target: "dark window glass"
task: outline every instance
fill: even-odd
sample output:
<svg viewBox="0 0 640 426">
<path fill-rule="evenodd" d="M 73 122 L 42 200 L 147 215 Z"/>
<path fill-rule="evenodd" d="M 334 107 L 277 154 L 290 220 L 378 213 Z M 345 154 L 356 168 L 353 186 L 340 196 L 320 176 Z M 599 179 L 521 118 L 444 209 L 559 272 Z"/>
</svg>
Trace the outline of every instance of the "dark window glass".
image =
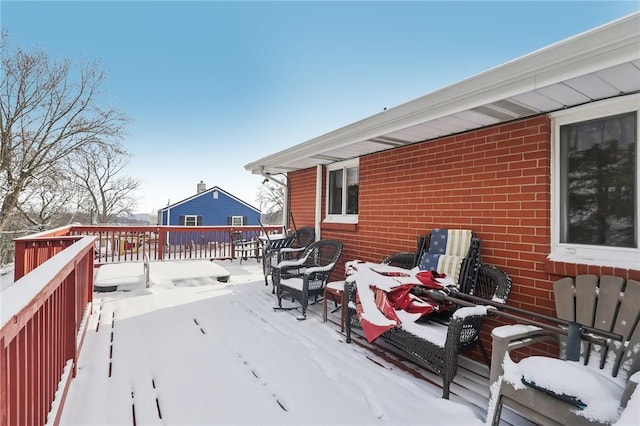
<svg viewBox="0 0 640 426">
<path fill-rule="evenodd" d="M 329 210 L 328 214 L 335 214 L 337 215 L 342 214 L 342 197 L 343 175 L 343 169 L 335 170 L 329 172 Z"/>
<path fill-rule="evenodd" d="M 561 242 L 565 243 L 637 248 L 637 185 L 636 178 L 637 156 L 637 114 L 633 112 L 594 120 L 561 126 L 560 130 L 561 214 Z"/>
<path fill-rule="evenodd" d="M 359 168 L 348 168 L 347 171 L 347 205 L 346 214 L 358 214 L 358 201 L 359 179 Z"/>
</svg>

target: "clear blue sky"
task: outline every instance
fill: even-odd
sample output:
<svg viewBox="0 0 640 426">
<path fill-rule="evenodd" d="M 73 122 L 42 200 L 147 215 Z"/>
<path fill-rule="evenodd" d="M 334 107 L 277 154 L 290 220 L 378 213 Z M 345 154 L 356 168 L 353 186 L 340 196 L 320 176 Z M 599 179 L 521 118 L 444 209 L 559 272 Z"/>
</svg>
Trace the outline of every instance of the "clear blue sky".
<svg viewBox="0 0 640 426">
<path fill-rule="evenodd" d="M 255 197 L 263 179 L 244 170 L 245 164 L 449 85 L 553 43 L 634 12 L 640 9 L 640 2 L 514 1 L 331 2 L 107 1 L 0 1 L 0 22 L 3 30 L 8 30 L 11 43 L 27 50 L 37 45 L 53 58 L 68 59 L 75 63 L 97 60 L 108 75 L 101 103 L 115 107 L 132 118 L 124 144 L 133 156 L 128 173 L 142 179 L 139 210 L 147 212 L 194 195 L 200 179 L 209 187 L 217 186 L 258 207 Z"/>
</svg>

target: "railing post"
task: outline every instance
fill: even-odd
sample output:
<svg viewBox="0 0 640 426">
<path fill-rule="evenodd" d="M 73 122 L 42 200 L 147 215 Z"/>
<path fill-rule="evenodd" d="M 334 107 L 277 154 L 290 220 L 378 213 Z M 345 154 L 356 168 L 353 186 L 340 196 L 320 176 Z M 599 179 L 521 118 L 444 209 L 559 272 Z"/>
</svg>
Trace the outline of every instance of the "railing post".
<svg viewBox="0 0 640 426">
<path fill-rule="evenodd" d="M 15 254 L 14 259 L 14 282 L 17 281 L 25 275 L 26 265 L 25 267 L 26 257 L 26 241 L 22 241 L 14 240 Z"/>
<path fill-rule="evenodd" d="M 158 238 L 157 257 L 159 257 L 155 260 L 163 260 L 164 258 L 165 235 L 165 232 L 161 232 L 161 228 L 157 228 Z"/>
<path fill-rule="evenodd" d="M 6 363 L 6 350 L 4 337 L 0 337 L 0 426 L 8 426 L 8 407 L 7 409 L 8 401 L 8 379 Z"/>
</svg>

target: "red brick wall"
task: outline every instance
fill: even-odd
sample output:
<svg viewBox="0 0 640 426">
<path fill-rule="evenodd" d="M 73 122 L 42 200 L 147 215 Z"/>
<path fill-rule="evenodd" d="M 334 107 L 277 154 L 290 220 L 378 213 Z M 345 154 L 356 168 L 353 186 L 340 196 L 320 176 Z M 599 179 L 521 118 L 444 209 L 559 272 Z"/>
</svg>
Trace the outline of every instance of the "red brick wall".
<svg viewBox="0 0 640 426">
<path fill-rule="evenodd" d="M 316 190 L 316 169 L 312 168 L 298 172 L 289 174 L 289 184 L 290 204 L 296 228 L 300 228 L 304 226 L 314 227 L 315 220 Z M 293 224 L 289 218 L 288 228 L 293 229 Z"/>
<path fill-rule="evenodd" d="M 559 276 L 586 272 L 588 267 L 555 263 L 545 260 L 550 250 L 550 165 L 551 151 L 550 122 L 546 116 L 539 116 L 369 155 L 360 159 L 359 218 L 358 225 L 344 230 L 322 224 L 322 238 L 340 239 L 346 245 L 341 261 L 356 259 L 379 261 L 391 253 L 402 251 L 415 251 L 416 238 L 434 228 L 470 228 L 481 238 L 481 262 L 498 266 L 512 277 L 514 285 L 509 301 L 510 305 L 554 316 L 552 284 Z M 315 192 L 315 169 L 290 174 L 292 185 L 291 207 L 298 224 L 300 217 L 312 224 Z M 589 272 L 615 273 L 626 278 L 640 279 L 640 271 L 590 267 Z M 485 342 L 490 349 L 490 339 L 485 335 Z M 491 327 L 483 327 L 487 334 Z"/>
</svg>

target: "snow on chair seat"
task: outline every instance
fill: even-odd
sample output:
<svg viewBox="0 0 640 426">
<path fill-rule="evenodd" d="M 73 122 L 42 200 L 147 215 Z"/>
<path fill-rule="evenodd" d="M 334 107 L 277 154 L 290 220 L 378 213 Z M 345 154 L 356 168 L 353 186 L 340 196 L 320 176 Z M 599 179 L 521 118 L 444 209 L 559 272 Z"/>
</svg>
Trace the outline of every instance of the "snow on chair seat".
<svg viewBox="0 0 640 426">
<path fill-rule="evenodd" d="M 321 296 L 342 251 L 342 242 L 333 240 L 322 240 L 309 244 L 299 258 L 294 260 L 284 260 L 275 265 L 273 275 L 275 291 L 277 298 L 277 305 L 273 310 L 284 310 L 296 308 L 282 307 L 282 298 L 290 298 L 299 301 L 302 315 L 298 319 L 306 319 L 306 311 L 310 300 L 316 300 Z"/>
<path fill-rule="evenodd" d="M 611 276 L 580 275 L 575 278 L 563 278 L 553 285 L 559 323 L 578 330 L 573 344 L 572 337 L 543 330 L 539 327 L 520 324 L 497 327 L 492 331 L 493 347 L 490 382 L 492 395 L 488 411 L 488 419 L 494 426 L 499 424 L 503 404 L 509 406 L 535 422 L 547 425 L 613 424 L 620 417 L 637 385 L 632 376 L 640 370 L 640 325 L 638 321 L 640 314 L 640 282 Z M 557 358 L 540 356 L 525 358 L 516 363 L 512 358 L 511 351 L 548 340 L 559 341 L 560 352 Z M 635 412 L 637 421 L 640 414 Z M 612 338 L 611 334 L 621 339 Z M 640 395 L 635 395 L 637 401 Z"/>
</svg>

